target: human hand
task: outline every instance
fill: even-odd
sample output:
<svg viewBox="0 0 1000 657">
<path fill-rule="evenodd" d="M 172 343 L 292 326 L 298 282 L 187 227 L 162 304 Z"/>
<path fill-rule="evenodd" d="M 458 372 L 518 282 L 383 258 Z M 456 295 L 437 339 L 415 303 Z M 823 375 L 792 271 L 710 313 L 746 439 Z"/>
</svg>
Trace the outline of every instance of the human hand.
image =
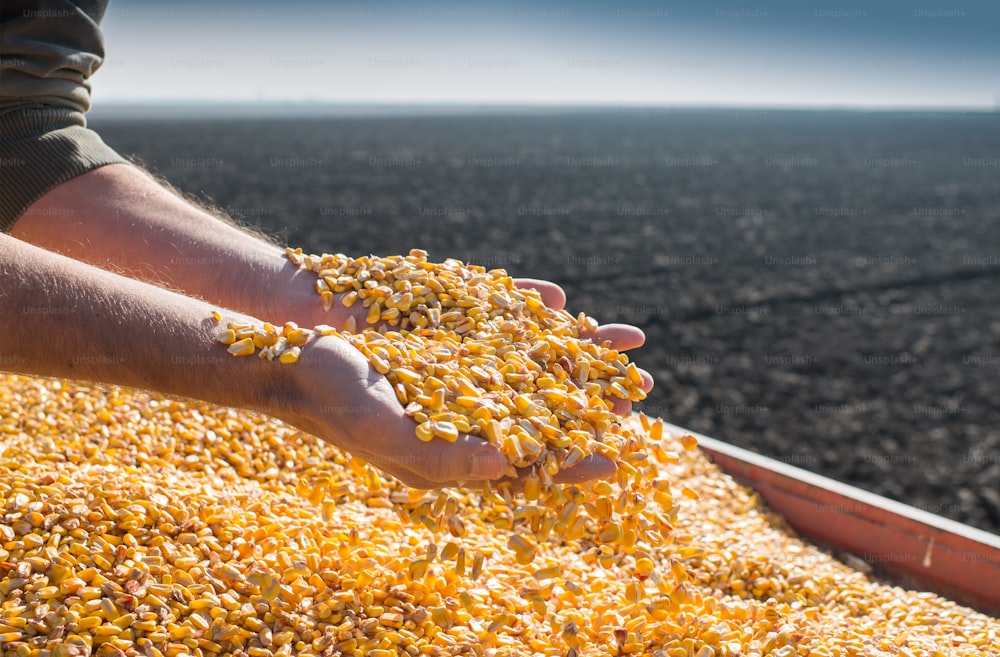
<svg viewBox="0 0 1000 657">
<path fill-rule="evenodd" d="M 333 302 L 329 310 L 322 310 L 317 295 L 313 292 L 311 317 L 320 320 L 308 325 L 328 324 L 339 330 L 344 330 L 346 326 L 353 326 L 353 332 L 360 330 L 369 325 L 366 319 L 367 309 L 360 302 L 347 307 L 342 304 L 345 293 L 335 294 Z M 640 347 L 644 344 L 645 338 L 644 333 L 637 327 L 625 324 L 607 324 L 598 326 L 592 333 L 581 335 L 599 343 L 608 342 L 612 349 L 623 351 Z M 513 279 L 516 286 L 523 289 L 533 289 L 539 292 L 545 305 L 556 310 L 562 310 L 566 303 L 566 296 L 561 287 L 549 281 L 530 278 Z M 608 400 L 614 413 L 623 417 L 631 413 L 632 401 L 610 396 Z M 647 393 L 653 388 L 653 378 L 647 371 L 640 369 L 642 380 L 641 388 Z"/>
<path fill-rule="evenodd" d="M 588 337 L 595 342 L 600 343 L 607 341 L 612 349 L 624 351 L 641 347 L 645 341 L 645 336 L 641 329 L 632 325 L 614 323 L 614 324 L 599 325 L 594 332 L 580 337 Z M 545 305 L 553 309 L 560 310 L 564 308 L 566 303 L 566 296 L 561 287 L 549 281 L 527 278 L 515 279 L 515 284 L 520 288 L 534 289 L 538 291 Z M 627 416 L 631 411 L 632 405 L 630 401 L 616 397 L 608 398 L 612 406 L 612 411 L 619 416 Z M 641 388 L 647 393 L 653 388 L 653 378 L 648 372 L 640 368 L 642 380 Z"/>
<path fill-rule="evenodd" d="M 359 302 L 349 307 L 343 305 L 344 293 L 333 294 L 333 302 L 328 310 L 323 308 L 315 289 L 316 276 L 311 272 L 298 269 L 289 262 L 287 267 L 295 269 L 294 283 L 289 293 L 277 296 L 284 302 L 283 316 L 270 319 L 282 322 L 292 320 L 303 326 L 329 325 L 338 330 L 345 330 L 348 320 L 352 320 L 356 331 L 370 325 L 366 319 L 368 309 Z M 646 338 L 640 328 L 624 324 L 608 324 L 599 326 L 593 333 L 580 337 L 588 337 L 597 342 L 609 341 L 611 349 L 622 351 L 642 347 Z M 549 281 L 531 278 L 518 278 L 513 280 L 517 287 L 524 289 L 534 289 L 539 292 L 545 305 L 556 310 L 565 309 L 566 295 L 561 287 Z M 631 409 L 631 402 L 615 398 L 613 410 L 620 415 L 627 415 Z M 641 370 L 643 381 L 642 387 L 645 392 L 652 390 L 653 380 L 647 371 Z"/>
<path fill-rule="evenodd" d="M 332 335 L 312 338 L 303 348 L 298 363 L 287 369 L 293 377 L 287 395 L 276 401 L 269 413 L 296 427 L 343 449 L 394 476 L 408 486 L 419 488 L 437 488 L 476 483 L 502 476 L 506 466 L 505 459 L 499 450 L 478 437 L 463 435 L 454 443 L 438 440 L 423 442 L 416 438 L 414 420 L 405 414 L 388 380 L 373 369 L 364 355 L 343 339 Z"/>
<path fill-rule="evenodd" d="M 367 321 L 368 309 L 359 301 L 348 307 L 343 304 L 345 293 L 332 294 L 332 302 L 327 301 L 328 309 L 324 310 L 315 290 L 315 276 L 308 271 L 299 271 L 300 277 L 309 283 L 308 295 L 304 297 L 310 312 L 306 325 L 328 324 L 340 330 L 357 331 L 372 325 Z M 445 454 L 436 453 L 419 457 L 421 464 L 409 476 L 417 475 L 422 481 L 414 486 L 434 486 L 449 485 L 447 481 L 470 481 L 473 475 L 469 468 L 470 461 L 464 454 L 477 442 L 489 446 L 485 442 L 472 436 L 463 436 L 461 447 L 446 454 L 454 457 L 459 470 L 453 470 Z M 590 333 L 581 335 L 619 351 L 635 348 L 644 344 L 645 336 L 637 327 L 621 324 L 596 326 Z M 574 483 L 591 479 L 612 477 L 617 469 L 611 460 L 597 455 L 592 455 L 576 466 L 558 474 L 555 480 L 560 483 Z M 558 310 L 564 309 L 566 299 L 564 291 L 554 283 L 536 279 L 515 279 L 516 286 L 536 290 L 544 303 L 549 307 Z M 399 423 L 406 428 L 402 433 L 406 439 L 413 438 L 414 425 L 406 423 L 407 418 L 393 398 L 393 391 L 387 381 L 383 381 L 383 396 L 390 403 Z M 610 409 L 620 417 L 631 413 L 631 401 L 612 396 L 606 399 Z M 402 443 L 386 453 L 394 455 L 405 454 L 408 461 L 414 457 L 409 451 L 414 444 L 410 441 Z M 652 389 L 653 381 L 648 372 L 640 370 L 641 382 L 640 387 L 646 392 Z M 380 467 L 390 470 L 399 463 L 390 462 Z M 388 437 L 388 444 L 395 444 L 395 438 Z M 366 387 L 375 391 L 370 382 Z M 298 288 L 302 292 L 305 288 L 300 284 Z M 362 386 L 360 376 L 357 385 Z M 381 379 L 375 372 L 372 376 Z M 461 471 L 461 476 L 453 474 Z"/>
<path fill-rule="evenodd" d="M 282 393 L 270 400 L 266 410 L 269 414 L 341 448 L 394 476 L 407 485 L 416 488 L 438 488 L 470 485 L 502 477 L 507 467 L 506 459 L 499 449 L 478 436 L 463 434 L 453 443 L 442 440 L 420 441 L 415 436 L 416 422 L 404 412 L 388 380 L 372 368 L 367 358 L 351 344 L 335 335 L 314 337 L 304 347 L 295 367 L 281 368 L 293 378 L 283 384 Z M 574 483 L 612 476 L 615 471 L 614 463 L 598 455 L 591 455 L 572 468 L 559 472 L 554 479 L 558 483 Z"/>
</svg>

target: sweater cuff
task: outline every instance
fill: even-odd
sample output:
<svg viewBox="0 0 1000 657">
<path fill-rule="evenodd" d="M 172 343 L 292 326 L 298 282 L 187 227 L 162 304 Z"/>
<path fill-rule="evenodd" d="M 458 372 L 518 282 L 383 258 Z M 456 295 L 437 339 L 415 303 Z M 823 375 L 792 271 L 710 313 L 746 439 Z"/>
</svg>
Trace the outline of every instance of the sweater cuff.
<svg viewBox="0 0 1000 657">
<path fill-rule="evenodd" d="M 97 133 L 87 128 L 83 113 L 69 109 L 42 105 L 34 105 L 8 109 L 0 112 L 0 232 L 9 232 L 13 225 L 29 206 L 54 187 L 84 173 L 108 164 L 129 162 L 104 143 Z"/>
</svg>

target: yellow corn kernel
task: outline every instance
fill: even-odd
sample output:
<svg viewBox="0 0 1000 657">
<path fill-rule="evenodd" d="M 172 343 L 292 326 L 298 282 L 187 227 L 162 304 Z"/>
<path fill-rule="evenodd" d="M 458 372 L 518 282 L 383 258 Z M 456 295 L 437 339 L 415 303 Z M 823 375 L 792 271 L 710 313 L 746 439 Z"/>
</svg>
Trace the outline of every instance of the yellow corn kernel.
<svg viewBox="0 0 1000 657">
<path fill-rule="evenodd" d="M 216 337 L 217 341 L 225 345 L 231 345 L 237 341 L 235 330 L 231 329 L 225 329 L 217 333 Z"/>
<path fill-rule="evenodd" d="M 97 616 L 89 616 L 80 619 L 77 623 L 77 627 L 82 630 L 91 630 L 103 624 L 103 619 Z"/>
<path fill-rule="evenodd" d="M 515 557 L 518 563 L 524 564 L 529 563 L 535 558 L 536 547 L 523 536 L 519 534 L 516 534 L 511 536 L 508 542 L 509 547 L 514 551 Z"/>
<path fill-rule="evenodd" d="M 430 428 L 433 433 L 433 435 L 441 438 L 449 442 L 455 442 L 459 436 L 458 430 L 454 423 L 445 421 L 435 421 L 430 423 Z"/>
<path fill-rule="evenodd" d="M 538 476 L 533 474 L 525 479 L 523 487 L 523 496 L 526 501 L 534 501 L 538 499 L 541 492 L 541 482 Z"/>
<path fill-rule="evenodd" d="M 398 378 L 401 382 L 415 385 L 420 383 L 421 379 L 419 374 L 409 368 L 401 367 L 395 369 L 393 372 L 394 376 Z"/>
<path fill-rule="evenodd" d="M 473 580 L 477 580 L 481 574 L 485 563 L 485 555 L 479 552 L 477 552 L 474 557 L 470 575 Z"/>
<path fill-rule="evenodd" d="M 427 559 L 417 559 L 409 563 L 409 569 L 408 573 L 411 580 L 417 580 L 423 578 L 426 573 L 430 563 Z"/>
<path fill-rule="evenodd" d="M 588 455 L 583 449 L 576 445 L 570 448 L 570 449 L 561 466 L 564 469 L 570 469 Z"/>
<path fill-rule="evenodd" d="M 416 436 L 421 440 L 425 442 L 432 440 L 435 434 L 432 424 L 434 424 L 428 420 L 417 425 L 416 430 Z"/>
<path fill-rule="evenodd" d="M 454 542 L 448 542 L 441 551 L 440 558 L 444 561 L 449 561 L 456 557 L 460 548 L 458 544 Z"/>
<path fill-rule="evenodd" d="M 449 531 L 454 537 L 462 537 L 466 536 L 467 532 L 464 521 L 457 514 L 449 517 L 447 522 Z"/>
<path fill-rule="evenodd" d="M 372 354 L 369 358 L 369 361 L 374 369 L 380 374 L 388 374 L 390 367 L 387 361 L 376 354 Z"/>
<path fill-rule="evenodd" d="M 278 358 L 281 363 L 290 364 L 298 362 L 301 354 L 301 349 L 297 345 L 282 352 Z"/>
<path fill-rule="evenodd" d="M 113 620 L 112 624 L 121 630 L 124 630 L 131 626 L 135 620 L 135 616 L 130 613 L 126 613 Z"/>
<path fill-rule="evenodd" d="M 554 565 L 534 571 L 532 575 L 536 580 L 543 580 L 558 577 L 562 571 L 562 567 L 558 565 Z"/>
<path fill-rule="evenodd" d="M 233 342 L 229 347 L 228 352 L 236 356 L 247 356 L 255 353 L 255 346 L 252 338 L 248 337 Z"/>
<path fill-rule="evenodd" d="M 596 537 L 596 540 L 602 543 L 612 543 L 621 541 L 624 535 L 623 529 L 620 524 L 612 522 L 608 524 L 599 531 Z"/>
<path fill-rule="evenodd" d="M 642 557 L 636 560 L 635 571 L 636 576 L 644 579 L 650 576 L 653 572 L 655 568 L 654 562 L 648 557 Z"/>
</svg>

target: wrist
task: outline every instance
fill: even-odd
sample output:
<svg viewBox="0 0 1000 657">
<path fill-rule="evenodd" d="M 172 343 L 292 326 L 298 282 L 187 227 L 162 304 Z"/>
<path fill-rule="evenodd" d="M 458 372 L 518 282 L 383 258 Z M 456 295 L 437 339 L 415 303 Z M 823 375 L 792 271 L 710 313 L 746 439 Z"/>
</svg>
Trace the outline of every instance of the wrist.
<svg viewBox="0 0 1000 657">
<path fill-rule="evenodd" d="M 334 427 L 329 423 L 330 407 L 359 393 L 359 384 L 369 376 L 368 364 L 363 355 L 343 339 L 335 336 L 323 336 L 313 331 L 308 341 L 302 345 L 298 361 L 293 364 L 271 363 L 278 372 L 272 373 L 264 383 L 265 391 L 270 387 L 265 412 L 313 435 L 328 436 L 334 428 L 342 431 L 343 427 Z"/>
<path fill-rule="evenodd" d="M 292 321 L 305 328 L 310 328 L 319 324 L 334 324 L 327 312 L 323 310 L 320 297 L 316 291 L 316 275 L 295 265 L 285 256 L 283 251 L 275 248 L 251 277 L 242 276 L 238 282 L 241 292 L 242 306 L 239 310 L 279 325 Z"/>
<path fill-rule="evenodd" d="M 273 349 L 269 355 L 268 349 L 260 348 L 259 336 L 271 332 L 282 333 L 281 325 L 268 327 L 264 321 L 244 315 L 223 311 L 220 319 L 210 318 L 206 324 L 210 324 L 206 338 L 214 355 L 209 361 L 217 365 L 214 371 L 220 380 L 214 382 L 210 387 L 221 392 L 222 399 L 217 402 L 278 417 L 291 407 L 296 395 L 296 362 L 285 362 L 289 355 L 298 356 L 302 335 L 312 333 L 296 331 L 295 345 L 290 345 L 288 338 L 282 338 L 284 360 Z M 255 330 L 259 332 L 256 337 L 247 338 L 242 332 L 252 336 Z"/>
</svg>

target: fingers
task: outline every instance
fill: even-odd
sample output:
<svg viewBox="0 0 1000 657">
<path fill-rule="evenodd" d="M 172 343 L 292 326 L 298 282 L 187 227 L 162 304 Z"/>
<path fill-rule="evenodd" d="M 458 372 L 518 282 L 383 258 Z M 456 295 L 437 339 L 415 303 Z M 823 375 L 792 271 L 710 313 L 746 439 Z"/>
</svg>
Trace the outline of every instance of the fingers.
<svg viewBox="0 0 1000 657">
<path fill-rule="evenodd" d="M 595 454 L 586 457 L 572 467 L 559 472 L 552 478 L 555 484 L 575 484 L 597 479 L 607 479 L 615 476 L 617 472 L 617 467 L 613 461 L 608 458 Z M 532 475 L 537 476 L 537 465 L 525 467 L 517 468 L 517 478 L 505 477 L 494 483 L 495 488 L 502 484 L 508 487 L 513 492 L 522 491 L 525 480 Z"/>
<path fill-rule="evenodd" d="M 607 458 L 596 454 L 593 454 L 584 458 L 576 465 L 570 469 L 562 470 L 555 475 L 554 482 L 560 484 L 574 484 L 596 479 L 607 479 L 615 476 L 617 468 L 614 462 Z"/>
<path fill-rule="evenodd" d="M 538 291 L 542 298 L 543 303 L 550 308 L 556 310 L 560 310 L 564 308 L 566 303 L 566 297 L 565 293 L 561 287 L 549 281 L 530 278 L 519 278 L 514 280 L 516 287 L 524 289 L 534 289 Z"/>
<path fill-rule="evenodd" d="M 621 351 L 641 347 L 645 341 L 645 335 L 639 327 L 623 324 L 609 324 L 600 326 L 592 333 L 581 337 L 589 337 L 599 343 L 609 340 L 612 348 Z M 538 290 L 546 306 L 557 310 L 564 309 L 566 302 L 566 296 L 564 290 L 559 286 L 549 281 L 529 278 L 519 278 L 514 280 L 516 287 Z"/>
<path fill-rule="evenodd" d="M 468 475 L 468 467 L 457 463 L 450 466 L 439 466 L 435 471 L 435 479 L 426 478 L 430 474 L 426 469 L 395 471 L 395 468 L 386 468 L 384 463 L 372 463 L 389 471 L 407 486 L 420 489 L 436 489 L 450 487 L 475 488 L 486 479 L 494 480 L 499 478 L 504 470 L 503 466 L 494 471 L 493 455 L 473 456 L 473 457 L 487 460 L 491 463 L 487 467 L 491 476 L 478 478 Z M 554 476 L 553 481 L 558 484 L 576 484 L 597 479 L 611 479 L 617 474 L 617 466 L 608 458 L 595 454 L 586 457 L 573 467 L 559 472 Z M 500 479 L 512 483 L 518 490 L 532 468 L 521 468 L 518 480 Z M 451 475 L 443 479 L 436 478 L 438 474 L 446 473 Z M 479 469 L 474 465 L 473 470 Z"/>
<path fill-rule="evenodd" d="M 448 487 L 465 487 L 474 488 L 486 480 L 495 480 L 501 478 L 505 470 L 506 461 L 498 450 L 473 436 L 463 436 L 467 441 L 461 438 L 455 443 L 438 440 L 422 443 L 423 450 L 418 448 L 407 458 L 393 458 L 391 464 L 384 458 L 359 455 L 378 467 L 389 472 L 407 486 L 422 489 L 436 489 Z M 559 471 L 552 480 L 558 484 L 575 484 L 597 479 L 608 479 L 616 476 L 617 468 L 612 460 L 597 454 L 591 454 L 571 468 Z M 519 479 L 513 482 L 517 487 L 533 468 L 521 468 L 519 472 Z"/>
<path fill-rule="evenodd" d="M 580 336 L 587 337 L 598 343 L 609 342 L 612 349 L 623 351 L 640 347 L 645 343 L 645 334 L 640 328 L 631 325 L 614 323 L 599 326 L 595 331 Z M 564 307 L 566 300 L 565 292 L 557 285 L 548 281 L 522 278 L 514 281 L 519 288 L 528 288 L 538 290 L 545 304 L 550 307 L 560 309 Z M 631 413 L 632 405 L 630 401 L 610 396 L 607 400 L 616 415 L 625 416 Z M 647 371 L 640 369 L 642 380 L 640 387 L 647 393 L 653 388 L 653 378 Z"/>
<path fill-rule="evenodd" d="M 409 465 L 424 478 L 441 486 L 445 482 L 465 481 L 478 482 L 501 477 L 506 467 L 506 460 L 500 450 L 478 437 L 462 434 L 454 444 L 444 440 L 436 439 L 426 442 L 415 440 L 415 436 L 411 435 L 409 440 L 416 441 L 416 446 L 411 441 L 403 464 Z"/>
<path fill-rule="evenodd" d="M 610 406 L 610 410 L 615 414 L 621 417 L 629 415 L 632 411 L 632 401 L 614 396 L 608 396 L 604 398 L 606 403 Z M 654 384 L 652 376 L 646 371 L 640 368 L 639 372 L 642 380 L 640 386 L 643 391 L 647 393 L 651 391 Z"/>
<path fill-rule="evenodd" d="M 500 450 L 479 437 L 463 434 L 454 443 L 436 438 L 426 443 L 417 439 L 415 433 L 416 423 L 406 416 L 396 439 L 378 444 L 377 460 L 369 462 L 391 473 L 408 486 L 419 488 L 439 488 L 453 486 L 460 482 L 475 484 L 502 477 L 506 466 L 506 460 Z"/>
<path fill-rule="evenodd" d="M 651 374 L 647 371 L 639 367 L 640 376 L 642 380 L 640 387 L 644 392 L 648 393 L 653 389 L 654 385 L 654 380 Z"/>
<path fill-rule="evenodd" d="M 408 471 L 399 472 L 395 472 L 390 469 L 380 468 L 391 474 L 408 487 L 425 490 L 435 490 L 443 488 L 462 487 L 462 482 L 455 481 L 445 482 L 437 482 L 426 479 L 419 474 Z"/>
<path fill-rule="evenodd" d="M 630 400 L 623 399 L 616 397 L 608 397 L 604 400 L 609 403 L 611 407 L 611 411 L 615 414 L 621 417 L 627 416 L 631 413 L 632 403 Z"/>
<path fill-rule="evenodd" d="M 637 327 L 625 324 L 613 323 L 599 326 L 594 332 L 580 337 L 588 337 L 598 344 L 609 341 L 613 349 L 623 351 L 640 347 L 645 343 L 645 336 L 642 330 Z"/>
</svg>

